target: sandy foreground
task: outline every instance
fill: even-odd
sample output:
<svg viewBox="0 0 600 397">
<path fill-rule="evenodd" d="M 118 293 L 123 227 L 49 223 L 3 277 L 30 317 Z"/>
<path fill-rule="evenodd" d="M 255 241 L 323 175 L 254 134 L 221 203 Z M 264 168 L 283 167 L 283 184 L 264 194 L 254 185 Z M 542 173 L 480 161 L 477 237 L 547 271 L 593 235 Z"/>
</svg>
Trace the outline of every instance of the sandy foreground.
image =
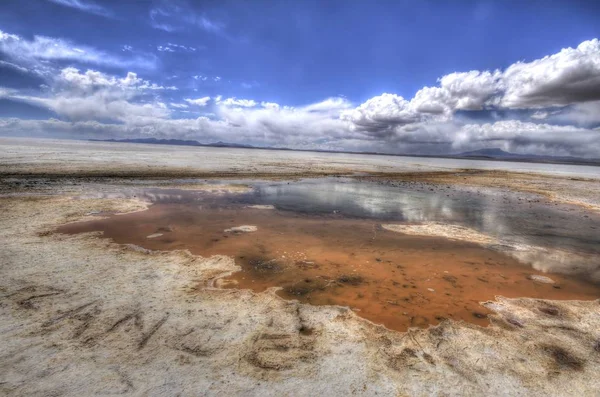
<svg viewBox="0 0 600 397">
<path fill-rule="evenodd" d="M 494 312 L 486 329 L 464 322 L 444 321 L 439 326 L 399 333 L 371 323 L 344 307 L 312 306 L 284 300 L 271 292 L 213 288 L 214 280 L 238 269 L 232 258 L 223 256 L 201 257 L 184 252 L 152 252 L 133 246 L 121 246 L 92 234 L 67 236 L 50 232 L 61 224 L 90 218 L 99 211 L 124 212 L 144 210 L 148 204 L 134 199 L 72 199 L 85 192 L 89 183 L 125 183 L 142 180 L 151 185 L 168 183 L 168 178 L 283 178 L 345 175 L 411 183 L 467 184 L 540 194 L 548 200 L 578 205 L 582 211 L 597 211 L 600 207 L 600 181 L 582 176 L 484 170 L 447 169 L 392 157 L 287 153 L 254 151 L 74 142 L 0 139 L 0 394 L 7 395 L 333 395 L 347 394 L 364 395 L 600 395 L 600 301 L 553 301 L 501 298 L 482 304 Z M 207 189 L 211 181 L 185 185 Z"/>
</svg>

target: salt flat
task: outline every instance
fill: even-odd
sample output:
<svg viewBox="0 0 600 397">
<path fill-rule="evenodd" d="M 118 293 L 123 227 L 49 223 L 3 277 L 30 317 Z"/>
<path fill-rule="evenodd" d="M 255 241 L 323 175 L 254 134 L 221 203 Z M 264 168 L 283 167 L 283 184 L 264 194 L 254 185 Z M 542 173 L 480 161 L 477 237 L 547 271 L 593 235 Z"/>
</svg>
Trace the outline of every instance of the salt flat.
<svg viewBox="0 0 600 397">
<path fill-rule="evenodd" d="M 206 190 L 212 179 L 230 178 L 231 187 L 221 180 L 220 190 L 239 191 L 246 178 L 287 178 L 347 175 L 400 189 L 414 185 L 429 189 L 490 189 L 499 200 L 510 195 L 528 205 L 539 199 L 546 206 L 565 206 L 570 217 L 597 217 L 600 190 L 595 167 L 584 167 L 468 161 L 460 162 L 413 158 L 185 147 L 1 138 L 0 143 L 0 336 L 0 392 L 7 395 L 158 394 L 277 395 L 353 394 L 376 395 L 592 395 L 600 389 L 597 373 L 600 366 L 600 301 L 568 301 L 498 297 L 481 305 L 491 312 L 488 328 L 461 321 L 446 320 L 433 327 L 396 332 L 366 320 L 347 307 L 311 305 L 279 298 L 273 290 L 256 293 L 248 289 L 217 289 L 214 282 L 240 269 L 232 257 L 220 255 L 202 257 L 183 250 L 154 251 L 133 245 L 119 245 L 94 233 L 67 235 L 55 232 L 58 227 L 70 222 L 94 219 L 113 212 L 143 211 L 149 204 L 140 197 L 93 195 L 130 186 L 171 187 L 176 182 Z"/>
<path fill-rule="evenodd" d="M 127 171 L 157 171 L 164 170 L 185 172 L 232 173 L 249 174 L 253 172 L 268 173 L 285 173 L 404 172 L 448 171 L 467 169 L 538 173 L 548 175 L 557 175 L 575 177 L 600 178 L 598 167 L 589 166 L 470 160 L 374 155 L 266 150 L 179 146 L 87 141 L 0 137 L 0 166 L 3 172 L 88 172 Z"/>
</svg>

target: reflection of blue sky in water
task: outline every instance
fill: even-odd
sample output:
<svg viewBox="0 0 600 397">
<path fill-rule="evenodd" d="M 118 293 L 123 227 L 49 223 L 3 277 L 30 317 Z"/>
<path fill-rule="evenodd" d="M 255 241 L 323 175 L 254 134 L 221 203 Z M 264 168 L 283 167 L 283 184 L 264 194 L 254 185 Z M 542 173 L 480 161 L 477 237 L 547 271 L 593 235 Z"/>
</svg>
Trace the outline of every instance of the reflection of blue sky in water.
<svg viewBox="0 0 600 397">
<path fill-rule="evenodd" d="M 262 204 L 274 204 L 278 209 L 304 213 L 336 213 L 347 216 L 370 218 L 399 222 L 438 222 L 464 225 L 502 240 L 557 248 L 561 248 L 600 254 L 600 217 L 577 210 L 563 206 L 545 205 L 533 202 L 539 198 L 531 194 L 503 192 L 494 189 L 474 188 L 447 188 L 443 185 L 389 186 L 366 182 L 322 180 L 258 184 L 253 195 L 243 195 L 243 201 Z"/>
</svg>

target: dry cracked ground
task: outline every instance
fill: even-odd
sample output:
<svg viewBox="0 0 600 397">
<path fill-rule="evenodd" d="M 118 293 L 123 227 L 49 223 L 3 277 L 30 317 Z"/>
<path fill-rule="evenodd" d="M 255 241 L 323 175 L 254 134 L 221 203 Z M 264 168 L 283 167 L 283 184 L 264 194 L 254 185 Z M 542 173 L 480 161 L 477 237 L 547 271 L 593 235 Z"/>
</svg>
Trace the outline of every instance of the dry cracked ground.
<svg viewBox="0 0 600 397">
<path fill-rule="evenodd" d="M 504 187 L 544 195 L 549 199 L 579 205 L 583 211 L 597 211 L 600 200 L 599 180 L 506 171 L 441 169 L 385 156 L 368 162 L 359 156 L 312 154 L 305 155 L 215 150 L 203 149 L 200 155 L 192 150 L 129 145 L 117 146 L 90 143 L 4 139 L 0 140 L 0 394 L 5 395 L 284 395 L 374 395 L 395 396 L 448 395 L 556 395 L 583 396 L 600 395 L 600 301 L 554 301 L 498 298 L 482 304 L 492 311 L 489 328 L 448 320 L 435 327 L 395 332 L 362 319 L 346 307 L 313 306 L 282 300 L 271 290 L 259 294 L 246 290 L 213 288 L 213 281 L 237 269 L 232 258 L 221 256 L 202 258 L 183 251 L 159 252 L 115 244 L 92 233 L 68 236 L 51 232 L 59 225 L 90 218 L 99 211 L 122 212 L 144 210 L 148 204 L 134 199 L 73 199 L 86 191 L 89 183 L 125 183 L 143 178 L 148 184 L 167 183 L 164 178 L 257 177 L 280 178 L 340 175 L 449 184 L 454 183 Z"/>
</svg>

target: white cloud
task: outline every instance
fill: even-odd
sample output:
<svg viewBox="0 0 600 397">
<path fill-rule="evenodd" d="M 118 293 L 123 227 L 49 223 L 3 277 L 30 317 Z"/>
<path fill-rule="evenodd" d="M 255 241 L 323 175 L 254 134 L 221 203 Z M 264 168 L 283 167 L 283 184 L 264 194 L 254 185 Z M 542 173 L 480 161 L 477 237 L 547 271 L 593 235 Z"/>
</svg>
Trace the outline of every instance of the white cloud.
<svg viewBox="0 0 600 397">
<path fill-rule="evenodd" d="M 178 90 L 173 86 L 161 86 L 138 77 L 136 73 L 132 72 L 128 72 L 125 77 L 121 78 L 111 76 L 101 72 L 93 70 L 88 70 L 82 74 L 78 68 L 68 67 L 61 70 L 60 74 L 56 80 L 60 87 L 68 86 L 68 88 L 86 92 L 99 88 L 105 88 L 109 87 L 121 89 L 154 90 Z"/>
<path fill-rule="evenodd" d="M 168 43 L 168 44 L 160 46 L 161 45 L 157 46 L 157 50 L 161 52 L 185 52 L 189 53 L 197 51 L 197 49 L 198 48 L 189 46 L 181 45 L 173 43 Z"/>
<path fill-rule="evenodd" d="M 457 149 L 466 149 L 470 150 L 483 148 L 498 147 L 510 152 L 521 153 L 532 153 L 559 156 L 573 155 L 587 157 L 597 157 L 600 152 L 600 131 L 596 131 L 572 126 L 563 126 L 525 122 L 514 120 L 506 120 L 482 125 L 472 124 L 463 126 L 456 132 L 452 146 Z"/>
<path fill-rule="evenodd" d="M 439 122 L 431 121 L 402 125 L 390 130 L 384 137 L 367 132 L 350 129 L 347 122 L 326 111 L 306 111 L 311 105 L 300 107 L 262 107 L 246 108 L 221 106 L 214 118 L 201 117 L 194 119 L 170 119 L 166 110 L 158 103 L 143 105 L 117 101 L 108 101 L 106 107 L 98 106 L 104 102 L 95 98 L 87 98 L 89 106 L 86 110 L 80 100 L 75 103 L 60 103 L 60 107 L 73 113 L 77 108 L 86 112 L 69 115 L 76 122 L 0 119 L 0 129 L 6 133 L 13 131 L 26 131 L 30 133 L 67 133 L 74 137 L 147 137 L 191 139 L 207 142 L 218 140 L 265 145 L 304 148 L 324 148 L 340 150 L 369 150 L 392 153 L 412 153 L 445 154 L 492 147 L 499 147 L 510 152 L 555 155 L 573 155 L 587 157 L 597 157 L 600 152 L 600 131 L 574 127 L 522 122 L 513 120 L 484 124 L 461 124 L 454 121 Z M 100 119 L 104 116 L 119 114 L 120 124 L 108 124 L 88 119 L 91 113 Z M 58 104 L 50 107 L 57 110 Z"/>
<path fill-rule="evenodd" d="M 229 98 L 222 100 L 221 98 L 217 99 L 215 98 L 216 103 L 223 106 L 236 107 L 254 107 L 258 104 L 256 101 L 249 99 L 238 99 L 234 97 L 230 98 Z"/>
<path fill-rule="evenodd" d="M 352 122 L 354 128 L 373 132 L 380 131 L 385 132 L 396 127 L 426 121 L 438 122 L 450 119 L 456 110 L 482 110 L 499 91 L 501 87 L 501 75 L 499 71 L 489 72 L 470 71 L 463 73 L 452 73 L 439 79 L 440 87 L 425 87 L 419 90 L 410 101 L 398 95 L 387 93 L 371 98 L 353 110 L 344 113 L 343 118 Z"/>
<path fill-rule="evenodd" d="M 189 107 L 187 104 L 179 103 L 175 103 L 171 102 L 169 105 L 173 108 L 180 109 L 185 109 Z"/>
<path fill-rule="evenodd" d="M 47 0 L 60 5 L 72 8 L 77 9 L 84 12 L 98 15 L 108 17 L 112 16 L 112 13 L 106 8 L 94 3 L 89 1 L 77 0 Z"/>
<path fill-rule="evenodd" d="M 408 100 L 394 94 L 384 94 L 370 99 L 353 110 L 344 113 L 343 118 L 353 123 L 354 129 L 383 133 L 399 126 L 426 121 L 438 122 L 451 119 L 456 111 L 461 110 L 467 111 L 500 108 L 540 109 L 559 106 L 574 105 L 571 109 L 563 113 L 563 120 L 568 119 L 581 123 L 590 123 L 600 118 L 594 116 L 597 106 L 585 103 L 594 100 L 600 100 L 600 42 L 595 39 L 581 43 L 577 48 L 562 49 L 559 53 L 527 63 L 518 62 L 510 66 L 504 71 L 473 71 L 449 74 L 439 78 L 439 87 L 425 87 L 418 91 L 412 99 Z M 535 119 L 540 119 L 544 112 L 538 112 L 531 115 Z"/>
<path fill-rule="evenodd" d="M 559 111 L 554 111 L 549 117 L 550 120 L 562 123 L 568 123 L 580 126 L 594 127 L 600 125 L 600 101 L 588 102 L 575 104 Z"/>
<path fill-rule="evenodd" d="M 175 49 L 172 48 L 168 46 L 157 46 L 157 50 L 160 52 L 175 52 Z"/>
<path fill-rule="evenodd" d="M 223 23 L 215 21 L 210 19 L 204 15 L 195 15 L 188 20 L 193 22 L 197 26 L 198 26 L 205 30 L 205 31 L 218 33 L 222 31 L 225 27 Z"/>
<path fill-rule="evenodd" d="M 196 12 L 185 3 L 176 1 L 162 1 L 160 6 L 152 8 L 149 13 L 150 17 L 150 23 L 152 27 L 168 32 L 174 32 L 183 30 L 189 27 L 195 27 L 210 33 L 218 34 L 222 34 L 225 27 L 223 23 L 210 18 L 205 14 L 201 14 Z"/>
<path fill-rule="evenodd" d="M 0 86 L 0 99 L 7 97 L 8 97 L 14 93 L 14 90 Z"/>
<path fill-rule="evenodd" d="M 453 73 L 446 75 L 439 79 L 441 89 L 448 93 L 449 97 L 449 106 L 451 109 L 464 110 L 478 110 L 482 109 L 488 100 L 499 92 L 501 88 L 501 73 L 497 70 L 493 72 L 486 71 L 482 72 L 478 71 L 473 71 L 461 73 Z"/>
<path fill-rule="evenodd" d="M 189 98 L 185 99 L 185 101 L 191 104 L 203 107 L 207 105 L 211 98 L 208 96 L 204 97 L 195 99 L 191 99 Z"/>
<path fill-rule="evenodd" d="M 120 67 L 128 67 L 133 66 L 143 68 L 154 68 L 155 64 L 155 60 L 150 58 L 136 57 L 130 58 L 123 58 L 114 56 L 92 47 L 79 45 L 63 39 L 36 35 L 31 41 L 17 35 L 7 33 L 0 30 L 0 52 L 5 54 L 18 64 L 25 67 L 30 65 L 41 66 L 40 61 L 68 60 L 101 65 Z"/>
<path fill-rule="evenodd" d="M 546 111 L 536 111 L 530 116 L 532 119 L 541 120 L 546 119 L 549 115 L 550 114 Z"/>
<path fill-rule="evenodd" d="M 280 105 L 276 103 L 272 102 L 263 102 L 265 101 L 261 102 L 261 106 L 265 108 L 276 110 L 278 110 L 280 107 Z"/>
<path fill-rule="evenodd" d="M 30 70 L 26 68 L 13 63 L 1 60 L 0 61 L 0 66 L 2 66 L 7 67 L 12 69 L 17 70 L 23 73 L 27 73 L 31 71 Z"/>
<path fill-rule="evenodd" d="M 420 118 L 418 112 L 411 108 L 410 103 L 402 97 L 394 94 L 385 93 L 370 99 L 353 110 L 342 113 L 342 118 L 351 122 L 353 127 L 360 130 L 374 131 L 379 130 L 387 130 L 399 125 L 409 124 L 418 122 Z"/>
<path fill-rule="evenodd" d="M 22 39 L 17 35 L 7 33 L 0 30 L 0 42 L 9 41 L 18 41 Z"/>
<path fill-rule="evenodd" d="M 134 125 L 138 125 L 152 123 L 158 118 L 166 118 L 171 114 L 161 102 L 147 103 L 135 103 L 131 102 L 129 97 L 121 97 L 110 92 L 100 91 L 89 95 L 82 96 L 78 96 L 66 94 L 61 94 L 51 97 L 13 96 L 12 98 L 49 109 L 60 115 L 76 121 L 98 120 L 117 121 Z"/>
<path fill-rule="evenodd" d="M 51 110 L 58 114 L 71 120 L 108 120 L 131 124 L 150 123 L 154 120 L 168 117 L 170 112 L 166 105 L 155 98 L 149 100 L 145 98 L 146 94 L 153 91 L 170 89 L 175 87 L 163 87 L 138 77 L 136 73 L 130 72 L 124 77 L 120 78 L 97 71 L 87 70 L 84 74 L 75 68 L 69 67 L 62 70 L 60 74 L 53 79 L 48 95 L 40 96 L 19 93 L 15 91 L 9 93 L 8 97 L 13 100 L 24 102 Z"/>
<path fill-rule="evenodd" d="M 595 87 L 598 72 L 596 68 L 597 41 L 592 41 L 531 63 L 517 63 L 502 71 L 474 71 L 447 74 L 439 79 L 437 86 L 421 88 L 410 100 L 389 92 L 372 98 L 357 106 L 344 98 L 334 97 L 302 106 L 291 106 L 253 99 L 222 96 L 179 99 L 169 96 L 169 102 L 161 99 L 162 91 L 176 88 L 162 86 L 143 79 L 133 72 L 118 77 L 93 70 L 81 71 L 75 68 L 65 68 L 48 79 L 49 86 L 39 96 L 0 88 L 0 96 L 41 106 L 54 111 L 64 119 L 43 121 L 6 119 L 0 120 L 6 131 L 37 131 L 41 134 L 56 133 L 62 128 L 66 135 L 134 137 L 146 136 L 194 139 L 202 141 L 224 140 L 234 142 L 302 148 L 317 148 L 409 153 L 445 154 L 498 146 L 510 152 L 597 157 L 600 152 L 600 130 L 593 130 L 600 121 L 600 99 L 592 100 L 598 92 L 585 87 Z M 207 107 L 212 99 L 214 106 L 209 107 L 214 114 L 193 119 L 171 119 L 171 112 L 177 110 L 178 118 L 192 106 Z M 492 120 L 491 113 L 496 112 L 497 121 L 490 123 L 474 122 L 471 111 L 480 111 Z M 0 32 L 0 43 L 24 41 L 20 37 Z M 220 80 L 218 76 L 195 75 L 195 81 Z M 72 46 L 71 51 L 79 54 L 86 49 Z M 522 118 L 530 121 L 503 120 L 507 117 Z M 526 110 L 510 110 L 525 106 Z"/>
<path fill-rule="evenodd" d="M 505 85 L 505 92 L 501 102 L 502 106 L 512 108 L 535 108 L 566 105 L 594 100 L 600 100 L 600 42 L 596 39 L 582 42 L 577 48 L 566 48 L 555 54 L 528 63 L 518 62 L 508 67 L 503 74 Z"/>
<path fill-rule="evenodd" d="M 308 112 L 333 112 L 337 114 L 342 110 L 348 109 L 352 107 L 352 104 L 347 100 L 343 98 L 337 97 L 331 97 L 319 102 L 305 106 L 301 109 Z"/>
</svg>

